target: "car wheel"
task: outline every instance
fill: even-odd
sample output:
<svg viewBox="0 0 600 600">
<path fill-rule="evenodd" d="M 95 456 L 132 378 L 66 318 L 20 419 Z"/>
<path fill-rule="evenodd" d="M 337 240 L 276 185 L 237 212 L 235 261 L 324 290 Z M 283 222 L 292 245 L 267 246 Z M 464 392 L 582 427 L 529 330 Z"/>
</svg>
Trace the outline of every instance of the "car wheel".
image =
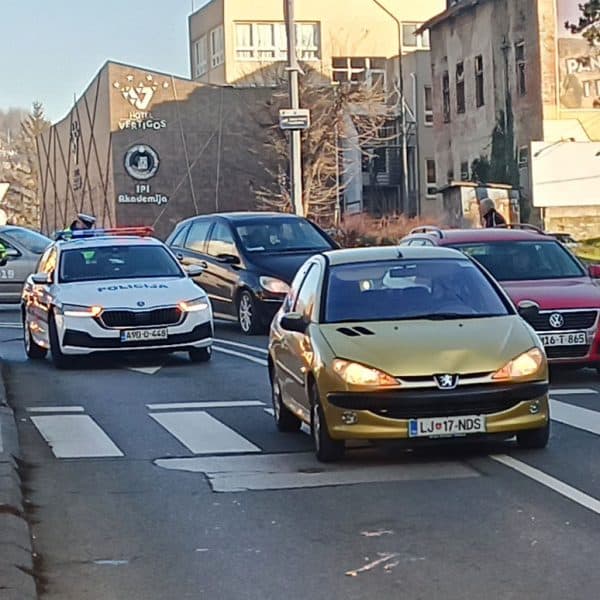
<svg viewBox="0 0 600 600">
<path fill-rule="evenodd" d="M 517 442 L 520 447 L 526 449 L 542 449 L 546 447 L 548 443 L 550 434 L 550 421 L 548 421 L 547 425 L 541 428 L 529 430 L 525 430 L 517 433 Z"/>
<path fill-rule="evenodd" d="M 315 448 L 315 452 L 317 459 L 321 462 L 334 462 L 339 460 L 344 456 L 345 448 L 345 442 L 342 440 L 336 440 L 332 439 L 329 433 L 323 409 L 319 401 L 318 392 L 315 383 L 311 387 L 311 431 Z"/>
<path fill-rule="evenodd" d="M 279 381 L 273 375 L 272 384 L 272 396 L 273 412 L 276 425 L 279 431 L 284 432 L 295 432 L 299 430 L 302 424 L 301 420 L 292 413 L 285 405 L 282 400 Z"/>
<path fill-rule="evenodd" d="M 24 343 L 25 350 L 27 357 L 33 360 L 37 360 L 44 359 L 47 354 L 47 349 L 40 346 L 35 342 L 31 334 L 30 328 L 29 328 L 25 319 L 23 321 Z"/>
<path fill-rule="evenodd" d="M 59 369 L 65 369 L 69 366 L 70 362 L 69 358 L 61 351 L 57 328 L 54 316 L 52 313 L 49 319 L 49 342 L 52 361 L 55 367 Z"/>
<path fill-rule="evenodd" d="M 212 356 L 212 349 L 209 345 L 208 347 L 196 348 L 190 350 L 189 355 L 190 361 L 194 363 L 201 363 L 210 361 Z"/>
<path fill-rule="evenodd" d="M 240 294 L 238 302 L 238 322 L 243 333 L 247 335 L 256 335 L 262 332 L 261 322 L 260 318 L 254 297 L 249 291 L 245 290 Z"/>
</svg>

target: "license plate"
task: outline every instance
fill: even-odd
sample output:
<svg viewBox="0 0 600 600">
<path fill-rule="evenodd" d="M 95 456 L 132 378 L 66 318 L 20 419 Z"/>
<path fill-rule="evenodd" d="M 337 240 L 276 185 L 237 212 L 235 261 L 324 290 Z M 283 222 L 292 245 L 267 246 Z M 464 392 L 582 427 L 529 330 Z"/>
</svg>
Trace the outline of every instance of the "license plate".
<svg viewBox="0 0 600 600">
<path fill-rule="evenodd" d="M 474 415 L 472 416 L 456 416 L 413 419 L 409 420 L 409 437 L 431 437 L 454 436 L 462 436 L 467 434 L 482 433 L 486 431 L 485 417 L 480 415 Z"/>
<path fill-rule="evenodd" d="M 539 336 L 544 346 L 550 347 L 555 346 L 562 346 L 585 345 L 587 344 L 587 336 L 586 332 L 570 332 L 564 333 L 538 333 Z"/>
<path fill-rule="evenodd" d="M 164 340 L 168 338 L 168 328 L 156 328 L 154 329 L 146 329 L 126 330 L 122 331 L 120 336 L 121 342 L 134 342 L 158 340 Z"/>
</svg>

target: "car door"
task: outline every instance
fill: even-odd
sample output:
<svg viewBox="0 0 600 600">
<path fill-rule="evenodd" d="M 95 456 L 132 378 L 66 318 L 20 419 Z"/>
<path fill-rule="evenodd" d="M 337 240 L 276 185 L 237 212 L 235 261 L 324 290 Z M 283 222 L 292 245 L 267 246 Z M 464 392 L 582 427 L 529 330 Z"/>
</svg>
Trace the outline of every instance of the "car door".
<svg viewBox="0 0 600 600">
<path fill-rule="evenodd" d="M 181 237 L 178 233 L 170 243 L 170 246 L 176 257 L 180 262 L 184 266 L 194 265 L 202 267 L 203 273 L 193 278 L 195 282 L 203 288 L 210 297 L 211 294 L 208 288 L 208 279 L 205 271 L 208 266 L 206 250 L 209 234 L 214 222 L 212 218 L 201 218 L 191 222 L 189 226 L 183 231 Z"/>
<path fill-rule="evenodd" d="M 25 280 L 31 271 L 28 271 L 31 261 L 26 258 L 23 251 L 5 237 L 0 235 L 0 241 L 6 250 L 6 264 L 0 267 L 0 302 L 5 303 L 15 303 L 19 302 L 23 284 Z"/>
<path fill-rule="evenodd" d="M 26 312 L 29 323 L 35 323 L 36 336 L 38 339 L 42 337 L 47 345 L 49 342 L 47 338 L 48 332 L 48 321 L 54 298 L 53 291 L 57 268 L 58 254 L 55 247 L 51 247 L 44 253 L 37 266 L 36 273 L 45 273 L 48 277 L 48 284 L 27 284 L 28 292 L 26 296 Z"/>
<path fill-rule="evenodd" d="M 242 267 L 240 255 L 236 246 L 230 225 L 225 220 L 217 220 L 210 234 L 207 250 L 206 280 L 211 291 L 214 310 L 217 315 L 236 316 L 235 294 L 239 284 Z"/>
</svg>

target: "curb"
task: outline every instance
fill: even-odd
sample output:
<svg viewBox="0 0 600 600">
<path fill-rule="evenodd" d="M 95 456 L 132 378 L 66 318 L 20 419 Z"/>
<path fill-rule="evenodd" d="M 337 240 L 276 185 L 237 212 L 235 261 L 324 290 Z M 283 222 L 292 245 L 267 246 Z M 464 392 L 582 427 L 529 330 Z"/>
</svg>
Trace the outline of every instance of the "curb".
<svg viewBox="0 0 600 600">
<path fill-rule="evenodd" d="M 7 404 L 2 365 L 0 365 L 0 599 L 5 600 L 37 600 L 36 582 L 33 576 L 33 553 L 31 533 L 25 511 L 21 480 L 18 463 L 20 456 L 17 429 L 13 411 Z"/>
</svg>

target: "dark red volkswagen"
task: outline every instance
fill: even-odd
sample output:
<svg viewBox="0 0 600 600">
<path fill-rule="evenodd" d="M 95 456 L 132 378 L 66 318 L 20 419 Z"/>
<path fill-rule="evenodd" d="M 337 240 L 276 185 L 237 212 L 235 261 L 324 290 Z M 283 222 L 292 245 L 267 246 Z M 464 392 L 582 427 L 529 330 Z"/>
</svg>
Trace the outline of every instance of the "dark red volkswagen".
<svg viewBox="0 0 600 600">
<path fill-rule="evenodd" d="M 401 241 L 401 245 L 425 245 L 448 246 L 461 250 L 478 261 L 501 283 L 519 309 L 522 315 L 535 329 L 543 343 L 551 363 L 595 367 L 600 375 L 600 265 L 585 266 L 570 251 L 554 237 L 532 227 L 520 225 L 503 228 L 442 230 L 434 227 L 421 227 L 414 230 Z"/>
</svg>

